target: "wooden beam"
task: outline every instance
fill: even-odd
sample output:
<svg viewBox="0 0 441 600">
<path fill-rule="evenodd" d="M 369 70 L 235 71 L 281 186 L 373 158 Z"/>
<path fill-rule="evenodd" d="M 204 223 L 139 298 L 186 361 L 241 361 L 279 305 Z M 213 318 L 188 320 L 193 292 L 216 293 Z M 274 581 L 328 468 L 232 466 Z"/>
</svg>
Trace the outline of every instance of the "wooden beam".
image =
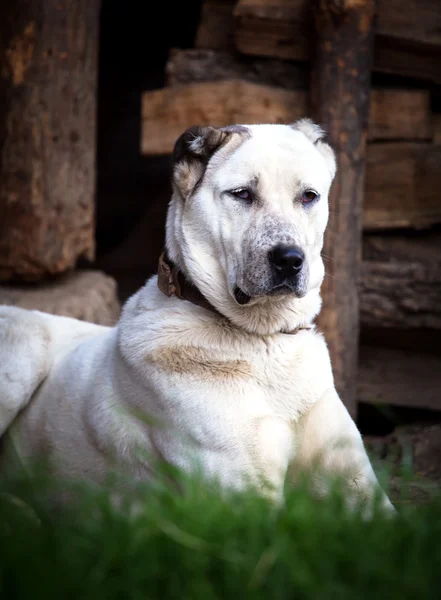
<svg viewBox="0 0 441 600">
<path fill-rule="evenodd" d="M 202 82 L 183 86 L 167 88 L 144 93 L 142 101 L 142 152 L 147 155 L 169 154 L 177 138 L 186 128 L 194 124 L 222 126 L 234 123 L 288 123 L 308 114 L 308 99 L 306 90 L 290 90 L 252 83 L 246 80 L 226 79 L 219 74 L 219 81 L 201 81 L 204 77 L 208 77 L 207 71 L 199 69 L 200 63 L 196 60 L 195 78 Z M 429 94 L 424 91 L 390 90 L 373 90 L 371 115 L 368 132 L 368 139 L 428 139 L 432 134 L 430 117 Z M 173 78 L 180 80 L 186 75 L 190 79 L 189 67 L 178 75 L 175 68 Z M 375 165 L 375 156 L 371 159 Z"/>
<path fill-rule="evenodd" d="M 15 0 L 2 4 L 0 11 L 0 80 L 1 94 L 0 129 L 0 280 L 35 280 L 62 272 L 73 267 L 79 257 L 93 258 L 94 252 L 95 137 L 99 0 L 53 0 L 41 1 Z"/>
<path fill-rule="evenodd" d="M 423 90 L 388 89 L 372 89 L 371 98 L 368 133 L 368 140 L 432 140 L 433 132 L 429 91 Z"/>
<path fill-rule="evenodd" d="M 435 144 L 437 144 L 441 145 L 441 113 L 437 113 L 433 115 L 433 139 Z"/>
<path fill-rule="evenodd" d="M 411 263 L 416 262 L 428 264 L 436 264 L 441 266 L 441 254 L 439 250 L 441 247 L 441 232 L 438 227 L 430 230 L 408 232 L 407 230 L 403 232 L 397 230 L 386 234 L 380 232 L 372 233 L 365 233 L 363 237 L 363 260 L 386 263 L 391 262 Z"/>
<path fill-rule="evenodd" d="M 438 0 L 423 0 L 416 6 L 414 0 L 379 0 L 374 59 L 374 70 L 424 78 L 441 83 L 441 71 L 439 67 L 441 56 L 441 13 Z M 315 43 L 311 36 L 314 16 L 314 4 L 306 0 L 239 0 L 234 10 L 235 22 L 235 35 L 237 47 L 242 53 L 296 60 L 308 60 Z"/>
<path fill-rule="evenodd" d="M 309 69 L 303 64 L 264 58 L 253 58 L 226 52 L 218 52 L 211 50 L 175 50 L 171 52 L 166 68 L 167 76 L 167 85 L 172 86 L 233 79 L 239 79 L 257 84 L 279 87 L 289 90 L 307 90 L 309 86 Z M 374 89 L 372 93 L 368 135 L 369 140 L 430 140 L 438 129 L 441 138 L 441 121 L 438 128 L 432 125 L 429 90 L 383 89 Z"/>
<path fill-rule="evenodd" d="M 178 49 L 172 49 L 166 67 L 166 80 L 168 86 L 191 84 L 201 82 L 211 82 L 228 79 L 239 79 L 253 83 L 284 88 L 288 90 L 307 89 L 309 85 L 309 69 L 305 64 L 282 61 L 276 59 L 252 57 L 229 52 L 220 52 L 211 50 L 191 49 L 184 50 Z"/>
<path fill-rule="evenodd" d="M 419 353 L 406 350 L 393 349 L 362 345 L 360 349 L 359 370 L 357 389 L 357 401 L 372 404 L 381 404 L 437 410 L 441 410 L 441 356 Z"/>
<path fill-rule="evenodd" d="M 232 51 L 235 49 L 234 28 L 234 19 L 233 14 L 234 2 L 231 0 L 206 0 L 202 5 L 201 16 L 196 36 L 195 43 L 195 48 L 210 48 L 216 50 L 221 50 Z"/>
<path fill-rule="evenodd" d="M 325 237 L 324 250 L 327 273 L 323 286 L 323 307 L 319 317 L 319 323 L 324 332 L 330 351 L 337 390 L 351 413 L 356 414 L 356 389 L 359 324 L 359 303 L 356 285 L 360 270 L 361 240 L 366 146 L 369 106 L 371 66 L 373 50 L 373 23 L 375 11 L 375 0 L 318 0 L 314 36 L 316 51 L 312 72 L 312 103 L 317 121 L 324 125 L 337 156 L 338 171 L 330 193 L 330 220 Z"/>
<path fill-rule="evenodd" d="M 142 133 L 142 153 L 146 155 L 169 154 L 177 138 L 186 128 L 194 124 L 203 125 L 221 126 L 234 123 L 257 123 L 263 120 L 269 123 L 283 123 L 300 117 L 306 113 L 306 94 L 300 91 L 292 91 L 264 86 L 238 80 L 228 80 L 190 85 L 179 88 L 168 88 L 143 94 L 142 109 L 143 128 Z"/>
<path fill-rule="evenodd" d="M 411 44 L 400 39 L 390 38 L 381 35 L 377 35 L 375 39 L 374 54 L 374 71 L 391 74 L 423 80 L 434 83 L 441 84 L 441 46 L 437 45 Z"/>
<path fill-rule="evenodd" d="M 441 188 L 441 145 L 409 143 L 370 144 L 367 157 L 366 199 L 363 221 L 365 229 L 373 229 L 405 227 L 424 227 L 441 222 L 441 205 L 438 192 Z"/>
<path fill-rule="evenodd" d="M 359 290 L 361 318 L 363 326 L 375 328 L 392 329 L 429 329 L 441 331 L 441 261 L 436 261 L 436 255 L 430 254 L 425 261 L 416 260 L 412 262 L 395 260 L 390 262 L 370 261 L 362 261 Z"/>
</svg>

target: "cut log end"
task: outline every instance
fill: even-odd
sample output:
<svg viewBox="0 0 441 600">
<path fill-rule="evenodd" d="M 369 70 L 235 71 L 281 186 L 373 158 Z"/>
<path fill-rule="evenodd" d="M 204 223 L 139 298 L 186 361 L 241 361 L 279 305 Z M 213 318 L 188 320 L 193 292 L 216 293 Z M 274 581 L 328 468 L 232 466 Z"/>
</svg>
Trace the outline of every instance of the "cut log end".
<svg viewBox="0 0 441 600">
<path fill-rule="evenodd" d="M 110 277 L 98 271 L 74 271 L 53 281 L 35 286 L 0 286 L 0 304 L 10 305 L 78 319 L 102 325 L 114 325 L 119 317 L 120 309 L 116 282 Z"/>
</svg>

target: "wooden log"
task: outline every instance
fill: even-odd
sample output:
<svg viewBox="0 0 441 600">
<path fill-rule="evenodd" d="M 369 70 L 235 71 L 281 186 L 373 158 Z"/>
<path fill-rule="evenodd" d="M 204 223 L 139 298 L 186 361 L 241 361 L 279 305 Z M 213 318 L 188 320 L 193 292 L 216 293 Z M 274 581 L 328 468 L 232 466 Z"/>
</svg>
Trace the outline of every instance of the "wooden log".
<svg viewBox="0 0 441 600">
<path fill-rule="evenodd" d="M 430 102 L 430 92 L 422 90 L 384 89 L 372 89 L 368 133 L 368 140 L 432 140 L 433 132 Z"/>
<path fill-rule="evenodd" d="M 437 144 L 441 145 L 441 113 L 435 113 L 433 116 L 433 140 L 435 144 Z"/>
<path fill-rule="evenodd" d="M 64 0 L 17 0 L 3 4 L 0 10 L 0 84 L 1 90 L 0 137 L 0 280 L 35 280 L 64 271 L 74 266 L 79 257 L 94 258 L 94 244 L 95 133 L 99 0 L 79 0 L 75 2 Z"/>
<path fill-rule="evenodd" d="M 360 349 L 359 374 L 357 388 L 357 398 L 358 402 L 381 404 L 437 410 L 441 410 L 441 356 L 420 353 L 404 350 L 393 349 L 362 345 Z"/>
<path fill-rule="evenodd" d="M 268 58 L 257 58 L 225 52 L 219 52 L 211 50 L 192 49 L 186 50 L 172 49 L 166 67 L 166 81 L 168 86 L 181 85 L 203 82 L 211 82 L 228 79 L 239 79 L 253 83 L 284 88 L 288 90 L 307 89 L 309 84 L 309 70 L 305 64 L 277 60 Z"/>
<path fill-rule="evenodd" d="M 313 37 L 313 17 L 310 3 L 306 0 L 239 0 L 234 9 L 235 29 L 235 39 L 238 50 L 246 54 L 269 56 L 285 59 L 308 60 L 310 56 L 310 48 L 307 40 Z"/>
<path fill-rule="evenodd" d="M 367 156 L 366 199 L 363 221 L 365 229 L 373 229 L 407 227 L 423 227 L 441 222 L 441 204 L 439 198 L 439 190 L 441 186 L 441 146 L 430 144 L 404 143 L 370 144 Z"/>
<path fill-rule="evenodd" d="M 38 310 L 52 314 L 69 317 L 104 325 L 114 325 L 119 317 L 120 310 L 116 282 L 110 277 L 98 271 L 74 271 L 56 278 L 54 280 L 36 285 L 0 285 L 0 304 L 11 305 L 26 309 Z"/>
<path fill-rule="evenodd" d="M 436 255 L 428 257 L 428 261 L 393 261 L 389 262 L 367 261 L 362 262 L 359 290 L 361 318 L 363 326 L 375 328 L 392 329 L 424 329 L 441 330 L 441 261 L 436 262 Z"/>
<path fill-rule="evenodd" d="M 414 0 L 380 0 L 378 8 L 378 20 L 376 28 L 376 45 L 373 64 L 374 70 L 419 77 L 441 83 L 441 71 L 438 66 L 441 55 L 441 13 L 438 0 L 424 0 L 416 5 Z M 297 60 L 309 60 L 315 44 L 312 32 L 314 5 L 306 0 L 239 0 L 234 10 L 235 22 L 235 36 L 237 48 L 245 54 L 249 54 Z"/>
<path fill-rule="evenodd" d="M 441 232 L 438 227 L 431 230 L 404 232 L 396 231 L 385 234 L 380 232 L 374 233 L 365 233 L 363 237 L 363 261 L 372 261 L 386 263 L 393 262 L 410 263 L 415 262 L 441 265 Z"/>
<path fill-rule="evenodd" d="M 284 88 L 288 90 L 307 90 L 309 86 L 309 71 L 304 64 L 263 58 L 254 58 L 210 50 L 171 50 L 166 69 L 168 86 L 183 85 L 204 82 L 212 82 L 229 79 L 239 79 L 253 83 Z M 430 92 L 422 90 L 387 89 L 373 89 L 372 94 L 368 136 L 368 140 L 430 140 L 438 131 L 441 139 L 441 124 L 433 126 L 431 121 Z"/>
<path fill-rule="evenodd" d="M 147 155 L 166 154 L 170 153 L 177 138 L 187 127 L 194 124 L 203 125 L 221 126 L 233 123 L 254 123 L 264 121 L 271 123 L 285 123 L 289 114 L 294 119 L 304 115 L 306 108 L 306 95 L 299 91 L 292 91 L 253 84 L 239 80 L 229 80 L 212 83 L 201 83 L 178 88 L 168 88 L 143 94 L 142 113 L 143 124 L 142 139 L 142 154 Z"/>
<path fill-rule="evenodd" d="M 373 50 L 373 22 L 375 11 L 375 0 L 337 0 L 320 0 L 317 5 L 315 41 L 316 53 L 312 71 L 312 104 L 317 121 L 324 125 L 337 156 L 338 171 L 330 193 L 330 220 L 325 237 L 324 250 L 327 273 L 323 286 L 323 307 L 319 318 L 319 322 L 329 346 L 337 390 L 351 413 L 356 414 L 356 388 L 359 323 L 359 303 L 356 285 L 359 275 L 360 263 L 366 144 L 369 106 L 371 66 Z"/>
<path fill-rule="evenodd" d="M 183 86 L 162 89 L 144 93 L 142 103 L 142 152 L 147 155 L 157 155 L 170 153 L 177 138 L 186 128 L 194 124 L 222 126 L 234 123 L 289 123 L 308 114 L 308 100 L 306 91 L 298 90 L 290 90 L 252 83 L 246 80 L 228 79 L 223 78 L 220 71 L 218 81 L 202 81 L 203 76 L 207 77 L 207 70 L 197 70 L 195 77 L 201 82 Z M 432 133 L 430 118 L 429 95 L 424 91 L 388 90 L 372 90 L 372 108 L 368 135 L 368 139 L 403 139 L 411 137 L 418 139 L 428 139 Z M 174 75 L 173 80 L 182 78 Z"/>
<path fill-rule="evenodd" d="M 441 71 L 440 67 L 441 59 L 441 47 L 432 45 L 409 44 L 408 42 L 397 39 L 387 38 L 378 34 L 375 39 L 374 54 L 374 71 L 418 79 L 439 84 L 441 83 Z"/>
<path fill-rule="evenodd" d="M 195 44 L 195 48 L 210 48 L 216 50 L 232 51 L 235 49 L 233 12 L 234 4 L 233 0 L 207 0 L 202 4 L 201 17 L 196 35 Z"/>
</svg>

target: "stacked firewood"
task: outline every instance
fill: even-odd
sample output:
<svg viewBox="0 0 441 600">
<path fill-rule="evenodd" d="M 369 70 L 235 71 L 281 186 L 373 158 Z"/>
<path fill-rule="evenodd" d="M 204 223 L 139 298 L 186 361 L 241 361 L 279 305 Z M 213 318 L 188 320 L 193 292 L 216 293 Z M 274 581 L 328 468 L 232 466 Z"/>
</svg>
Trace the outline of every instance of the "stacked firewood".
<svg viewBox="0 0 441 600">
<path fill-rule="evenodd" d="M 381 73 L 381 87 L 374 85 L 370 92 L 370 112 L 367 139 L 363 231 L 363 256 L 359 288 L 362 345 L 360 349 L 358 400 L 441 409 L 441 345 L 435 343 L 441 329 L 441 236 L 435 227 L 441 223 L 441 118 L 432 112 L 431 92 L 441 83 L 441 7 L 438 0 L 379 0 L 375 28 L 373 73 Z M 232 123 L 289 123 L 303 116 L 310 116 L 310 66 L 314 49 L 313 2 L 305 0 L 204 0 L 194 49 L 171 51 L 166 70 L 167 87 L 143 94 L 141 151 L 146 156 L 170 154 L 176 137 L 186 128 L 195 124 L 220 126 Z"/>
</svg>

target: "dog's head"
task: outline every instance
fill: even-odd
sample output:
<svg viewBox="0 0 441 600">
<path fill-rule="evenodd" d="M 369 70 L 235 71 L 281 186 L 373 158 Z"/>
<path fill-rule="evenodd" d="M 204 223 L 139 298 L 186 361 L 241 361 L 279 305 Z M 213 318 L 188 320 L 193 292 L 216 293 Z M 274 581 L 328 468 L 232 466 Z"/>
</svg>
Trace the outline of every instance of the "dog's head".
<svg viewBox="0 0 441 600">
<path fill-rule="evenodd" d="M 311 321 L 321 308 L 319 291 L 324 275 L 324 268 L 321 256 L 323 237 L 328 218 L 328 193 L 336 168 L 334 152 L 324 140 L 322 129 L 308 120 L 302 120 L 292 125 L 264 125 L 234 126 L 217 129 L 210 127 L 192 127 L 177 140 L 173 157 L 173 193 L 167 220 L 166 244 L 169 256 L 217 309 L 237 325 L 251 332 L 264 334 L 291 329 Z"/>
</svg>

